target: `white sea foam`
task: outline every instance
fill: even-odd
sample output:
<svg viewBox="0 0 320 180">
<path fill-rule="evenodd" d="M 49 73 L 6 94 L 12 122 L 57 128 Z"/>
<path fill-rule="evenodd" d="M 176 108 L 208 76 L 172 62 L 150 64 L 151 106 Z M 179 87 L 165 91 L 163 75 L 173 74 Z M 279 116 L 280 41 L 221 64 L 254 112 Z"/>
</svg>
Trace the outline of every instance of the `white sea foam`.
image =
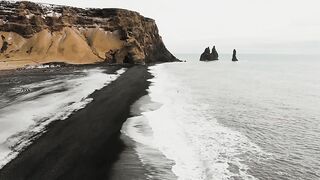
<svg viewBox="0 0 320 180">
<path fill-rule="evenodd" d="M 176 179 L 175 175 L 174 175 L 170 169 L 174 162 L 169 160 L 159 151 L 157 147 L 154 143 L 154 139 L 153 132 L 149 124 L 148 120 L 145 116 L 141 114 L 149 111 L 157 110 L 162 104 L 151 102 L 150 100 L 150 96 L 146 95 L 141 98 L 133 105 L 132 104 L 131 112 L 134 117 L 130 118 L 125 122 L 121 131 L 123 134 L 129 137 L 137 143 L 134 148 L 138 155 L 141 162 L 144 166 L 147 172 L 145 175 L 147 175 L 148 179 L 158 179 L 167 180 Z"/>
<path fill-rule="evenodd" d="M 165 64 L 155 66 L 150 68 L 151 73 L 156 77 L 151 80 L 152 84 L 149 89 L 149 99 L 145 97 L 134 105 L 132 109 L 136 111 L 139 107 L 143 115 L 129 119 L 124 127 L 123 132 L 137 142 L 159 150 L 169 159 L 173 160 L 176 164 L 171 168 L 180 180 L 189 180 L 228 179 L 232 178 L 239 179 L 256 179 L 249 174 L 247 165 L 243 163 L 246 159 L 246 154 L 250 153 L 266 155 L 261 149 L 240 133 L 232 130 L 219 124 L 215 118 L 209 103 L 204 101 L 201 96 L 194 94 L 188 85 L 181 80 L 178 76 L 174 76 L 168 71 L 166 66 L 171 66 Z M 139 148 L 139 144 L 137 150 L 142 162 L 147 161 L 145 155 L 144 148 Z"/>
<path fill-rule="evenodd" d="M 102 69 L 93 69 L 84 71 L 87 75 L 79 77 L 61 77 L 64 79 L 57 79 L 26 85 L 24 87 L 32 90 L 40 87 L 42 89 L 33 91 L 20 97 L 9 105 L 1 109 L 0 110 L 0 168 L 2 167 L 17 155 L 20 150 L 30 144 L 33 136 L 43 132 L 46 125 L 55 120 L 61 120 L 65 119 L 73 112 L 82 108 L 87 104 L 93 100 L 87 97 L 96 90 L 100 89 L 116 79 L 119 75 L 125 71 L 124 69 L 120 69 L 116 74 L 105 74 Z"/>
</svg>

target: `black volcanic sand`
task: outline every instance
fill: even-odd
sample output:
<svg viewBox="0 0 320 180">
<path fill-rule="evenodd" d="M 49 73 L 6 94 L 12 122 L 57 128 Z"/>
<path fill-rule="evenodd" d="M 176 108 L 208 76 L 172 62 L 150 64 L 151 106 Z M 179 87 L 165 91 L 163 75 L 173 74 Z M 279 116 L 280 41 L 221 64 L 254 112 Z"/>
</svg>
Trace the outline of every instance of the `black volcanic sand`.
<svg viewBox="0 0 320 180">
<path fill-rule="evenodd" d="M 135 66 L 130 68 L 116 80 L 107 86 L 92 94 L 93 101 L 84 108 L 71 115 L 68 119 L 61 121 L 56 121 L 52 123 L 47 127 L 48 131 L 22 152 L 13 160 L 5 166 L 0 172 L 0 180 L 54 180 L 58 179 L 75 180 L 114 179 L 123 179 L 123 176 L 117 175 L 119 173 L 113 173 L 111 178 L 111 170 L 114 163 L 118 160 L 120 153 L 126 148 L 123 142 L 120 138 L 120 130 L 124 121 L 129 117 L 131 104 L 147 93 L 147 89 L 150 83 L 148 80 L 152 77 L 148 71 L 146 66 Z M 128 160 L 139 161 L 137 157 L 133 154 Z M 141 168 L 136 171 L 143 171 Z M 139 179 L 146 179 L 141 176 Z M 127 179 L 132 179 L 128 176 Z"/>
<path fill-rule="evenodd" d="M 120 137 L 123 142 L 124 142 L 125 146 L 123 150 L 119 155 L 119 159 L 114 163 L 110 172 L 109 180 L 143 180 L 148 179 L 146 175 L 151 173 L 148 171 L 148 167 L 145 166 L 147 165 L 142 164 L 137 153 L 135 149 L 135 141 L 123 134 L 122 133 Z"/>
</svg>

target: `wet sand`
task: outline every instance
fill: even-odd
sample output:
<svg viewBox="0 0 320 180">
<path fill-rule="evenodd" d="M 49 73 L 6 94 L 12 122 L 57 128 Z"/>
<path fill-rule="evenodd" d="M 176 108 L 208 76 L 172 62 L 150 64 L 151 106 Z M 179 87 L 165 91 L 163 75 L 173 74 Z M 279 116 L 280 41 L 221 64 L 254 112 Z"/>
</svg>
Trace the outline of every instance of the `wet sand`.
<svg viewBox="0 0 320 180">
<path fill-rule="evenodd" d="M 123 142 L 120 138 L 120 130 L 124 121 L 130 116 L 130 105 L 147 93 L 147 89 L 150 83 L 147 80 L 152 77 L 147 70 L 147 66 L 135 66 L 130 68 L 116 80 L 109 85 L 98 91 L 94 92 L 91 96 L 94 100 L 83 109 L 78 111 L 65 120 L 52 123 L 47 127 L 48 131 L 22 152 L 12 161 L 5 166 L 0 172 L 0 180 L 34 180 L 77 179 L 88 180 L 95 179 L 124 179 L 120 173 L 115 173 L 113 165 L 119 158 L 119 154 L 126 148 Z M 133 155 L 129 160 L 138 161 L 137 157 Z"/>
<path fill-rule="evenodd" d="M 142 163 L 135 149 L 136 144 L 135 143 L 132 139 L 127 136 L 123 134 L 122 133 L 120 137 L 123 142 L 125 147 L 124 147 L 123 151 L 119 153 L 119 158 L 113 165 L 111 169 L 109 178 L 107 179 L 114 180 L 142 180 L 151 179 L 147 177 L 149 173 L 147 165 L 143 164 Z"/>
</svg>

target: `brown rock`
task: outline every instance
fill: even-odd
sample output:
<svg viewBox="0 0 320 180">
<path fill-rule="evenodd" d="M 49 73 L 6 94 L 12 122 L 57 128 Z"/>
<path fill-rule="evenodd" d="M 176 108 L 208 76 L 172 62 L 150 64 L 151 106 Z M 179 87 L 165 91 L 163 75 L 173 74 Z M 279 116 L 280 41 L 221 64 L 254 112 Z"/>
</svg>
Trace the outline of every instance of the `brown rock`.
<svg viewBox="0 0 320 180">
<path fill-rule="evenodd" d="M 139 13 L 122 9 L 84 9 L 65 6 L 44 5 L 23 1 L 14 2 L 0 1 L 0 30 L 0 34 L 10 38 L 13 45 L 9 48 L 11 53 L 8 62 L 20 60 L 27 61 L 31 58 L 33 63 L 45 63 L 59 60 L 64 62 L 76 64 L 101 62 L 105 60 L 120 63 L 139 63 L 168 62 L 177 60 L 166 48 L 158 32 L 158 29 L 154 20 L 141 16 Z M 0 62 L 5 57 L 0 55 Z"/>
</svg>

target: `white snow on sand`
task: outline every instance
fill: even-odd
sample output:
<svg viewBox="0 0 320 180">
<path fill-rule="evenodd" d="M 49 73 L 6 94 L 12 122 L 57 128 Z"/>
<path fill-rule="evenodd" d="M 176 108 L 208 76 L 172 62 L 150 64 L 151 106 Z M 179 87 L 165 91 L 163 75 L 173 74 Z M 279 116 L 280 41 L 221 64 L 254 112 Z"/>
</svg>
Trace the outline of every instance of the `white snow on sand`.
<svg viewBox="0 0 320 180">
<path fill-rule="evenodd" d="M 32 136 L 41 134 L 49 123 L 56 120 L 64 120 L 73 112 L 83 108 L 93 100 L 87 97 L 96 90 L 98 90 L 102 88 L 119 77 L 126 70 L 122 69 L 118 70 L 116 74 L 107 74 L 103 72 L 105 70 L 97 68 L 98 69 L 85 70 L 85 76 L 77 77 L 65 77 L 27 85 L 26 84 L 23 88 L 31 89 L 30 93 L 23 95 L 7 106 L 0 109 L 0 168 L 1 168 L 18 154 L 20 150 L 30 144 L 33 138 Z M 32 90 L 40 87 L 43 87 L 39 90 Z"/>
</svg>

